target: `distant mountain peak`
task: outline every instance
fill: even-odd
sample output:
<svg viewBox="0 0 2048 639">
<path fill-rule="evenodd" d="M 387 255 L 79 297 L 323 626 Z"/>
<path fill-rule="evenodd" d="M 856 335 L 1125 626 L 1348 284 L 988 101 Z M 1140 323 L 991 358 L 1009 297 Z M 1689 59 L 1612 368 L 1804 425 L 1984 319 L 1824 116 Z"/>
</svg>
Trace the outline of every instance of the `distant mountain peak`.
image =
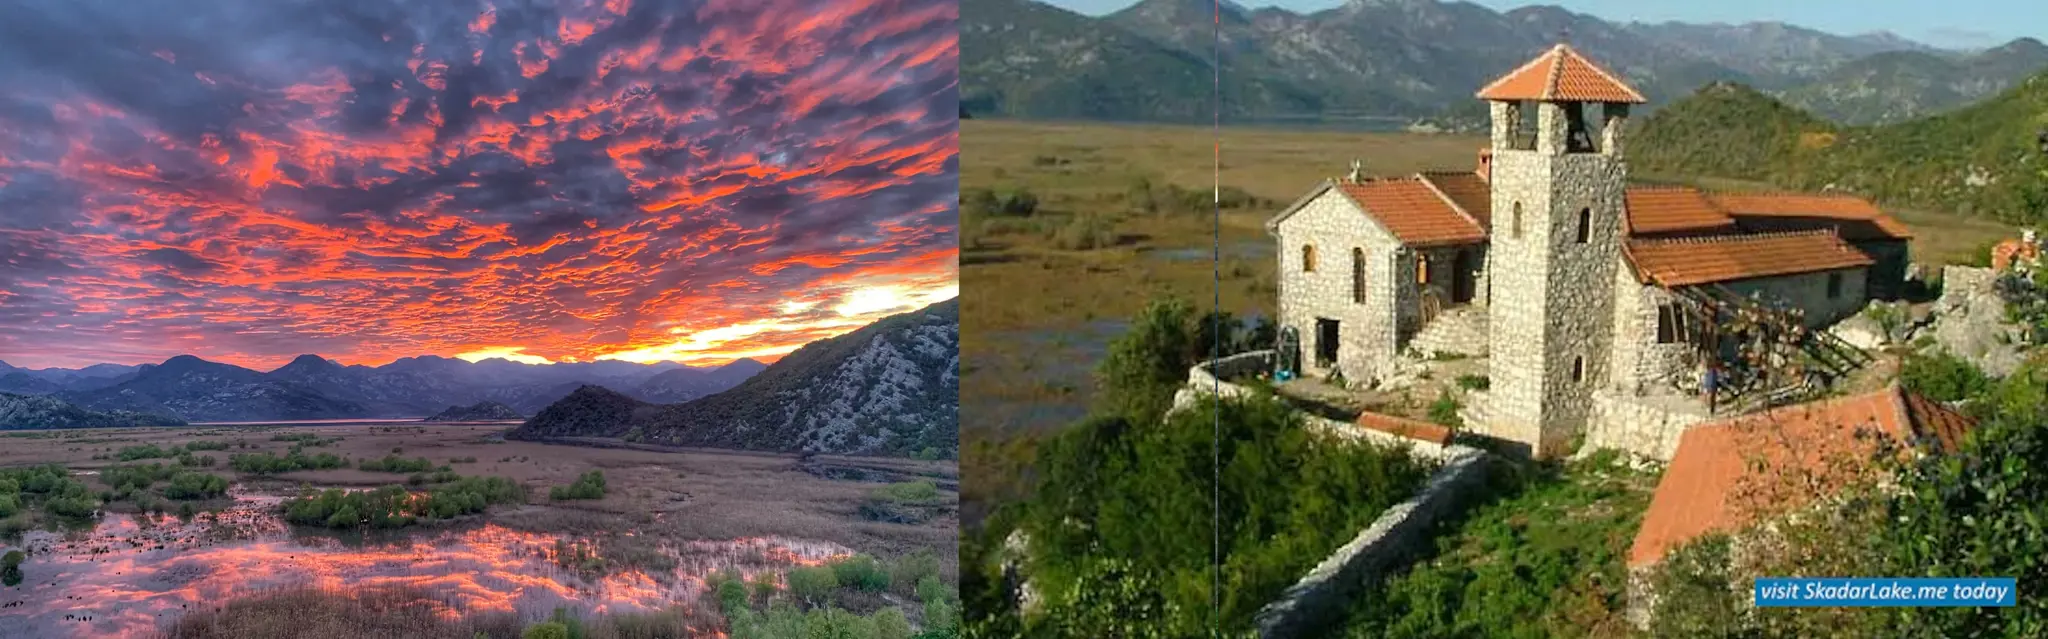
<svg viewBox="0 0 2048 639">
<path fill-rule="evenodd" d="M 730 370 L 737 370 L 752 369 L 757 370 L 766 368 L 768 365 L 751 358 L 741 358 L 732 361 L 720 366 L 716 369 L 721 371 Z"/>
</svg>

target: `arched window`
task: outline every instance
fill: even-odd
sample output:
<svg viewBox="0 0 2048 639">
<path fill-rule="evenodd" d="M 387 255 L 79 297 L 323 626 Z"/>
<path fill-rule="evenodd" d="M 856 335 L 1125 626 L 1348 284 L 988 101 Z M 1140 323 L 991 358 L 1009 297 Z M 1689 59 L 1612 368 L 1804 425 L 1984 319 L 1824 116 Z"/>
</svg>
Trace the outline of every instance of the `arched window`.
<svg viewBox="0 0 2048 639">
<path fill-rule="evenodd" d="M 1428 284 L 1430 280 L 1430 264 L 1427 254 L 1419 252 L 1416 255 L 1415 267 L 1417 284 Z"/>
<path fill-rule="evenodd" d="M 1313 245 L 1304 245 L 1302 251 L 1302 270 L 1305 272 L 1314 272 L 1316 267 L 1316 257 L 1315 250 Z"/>
<path fill-rule="evenodd" d="M 1573 359 L 1571 374 L 1571 381 L 1574 383 L 1579 383 L 1583 381 L 1584 377 L 1584 360 L 1583 356 L 1578 356 Z"/>
<path fill-rule="evenodd" d="M 1578 215 L 1577 222 L 1577 227 L 1576 242 L 1581 244 L 1588 243 L 1590 236 L 1590 208 L 1582 208 Z"/>
<path fill-rule="evenodd" d="M 1364 304 L 1366 287 L 1365 270 L 1365 255 L 1363 249 L 1355 247 L 1352 251 L 1351 277 L 1352 281 L 1352 296 L 1355 304 Z"/>
<path fill-rule="evenodd" d="M 1511 237 L 1514 239 L 1521 239 L 1522 235 L 1522 203 L 1516 200 L 1512 205 L 1511 230 Z"/>
</svg>

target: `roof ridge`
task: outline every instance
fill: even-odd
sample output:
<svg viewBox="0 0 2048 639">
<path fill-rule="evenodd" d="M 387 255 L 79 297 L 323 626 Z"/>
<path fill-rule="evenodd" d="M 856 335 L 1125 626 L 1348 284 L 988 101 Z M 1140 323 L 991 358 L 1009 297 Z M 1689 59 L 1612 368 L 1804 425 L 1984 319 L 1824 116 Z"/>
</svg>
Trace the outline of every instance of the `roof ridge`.
<svg viewBox="0 0 2048 639">
<path fill-rule="evenodd" d="M 1769 239 L 1785 237 L 1820 236 L 1836 237 L 1836 233 L 1826 228 L 1758 233 L 1716 234 L 1699 236 L 1660 238 L 1650 237 L 1631 240 L 1651 244 L 1707 244 L 1728 241 L 1736 241 L 1756 239 Z"/>
<path fill-rule="evenodd" d="M 1547 55 L 1553 58 L 1549 72 L 1546 76 L 1541 95 L 1546 98 L 1553 98 L 1558 95 L 1560 82 L 1563 74 L 1566 57 L 1570 53 L 1568 47 L 1563 43 L 1559 43 Z"/>
<path fill-rule="evenodd" d="M 1640 101 L 1647 102 L 1646 98 L 1636 89 L 1615 76 L 1590 59 L 1581 54 L 1564 43 L 1559 43 L 1558 48 L 1563 54 L 1573 57 L 1606 80 L 1623 89 Z M 1560 70 L 1563 64 L 1560 62 Z"/>
<path fill-rule="evenodd" d="M 1446 193 L 1424 173 L 1417 173 L 1418 181 L 1426 187 L 1450 208 L 1456 214 L 1479 230 L 1490 237 L 1489 229 L 1455 200 Z"/>
<path fill-rule="evenodd" d="M 1699 187 L 1687 185 L 1629 185 L 1625 187 L 1625 191 L 1641 190 L 1668 191 L 1687 191 L 1700 192 L 1702 191 Z"/>
<path fill-rule="evenodd" d="M 1759 191 L 1752 191 L 1709 189 L 1705 189 L 1706 193 L 1715 196 L 1751 196 L 1774 197 L 1800 197 L 1861 200 L 1870 203 L 1875 206 L 1867 197 L 1852 193 L 1831 193 L 1823 192 L 1817 193 L 1783 189 Z"/>
</svg>

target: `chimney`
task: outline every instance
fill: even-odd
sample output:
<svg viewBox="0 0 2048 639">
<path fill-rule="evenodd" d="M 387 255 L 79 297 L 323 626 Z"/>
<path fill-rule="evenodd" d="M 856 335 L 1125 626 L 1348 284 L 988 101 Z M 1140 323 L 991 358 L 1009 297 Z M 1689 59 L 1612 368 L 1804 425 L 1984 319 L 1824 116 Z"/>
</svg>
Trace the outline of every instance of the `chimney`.
<svg viewBox="0 0 2048 639">
<path fill-rule="evenodd" d="M 1478 152 L 1478 159 L 1475 171 L 1479 178 L 1485 181 L 1490 181 L 1490 176 L 1491 162 L 1493 158 L 1493 154 L 1490 147 L 1482 147 Z"/>
</svg>

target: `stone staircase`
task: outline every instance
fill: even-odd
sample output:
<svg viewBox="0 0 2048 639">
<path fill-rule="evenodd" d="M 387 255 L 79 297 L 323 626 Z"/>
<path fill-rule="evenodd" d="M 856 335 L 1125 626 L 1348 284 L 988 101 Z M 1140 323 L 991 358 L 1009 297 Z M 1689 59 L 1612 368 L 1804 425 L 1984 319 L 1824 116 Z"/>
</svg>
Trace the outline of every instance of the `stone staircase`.
<svg viewBox="0 0 2048 639">
<path fill-rule="evenodd" d="M 1425 357 L 1438 353 L 1454 353 L 1483 358 L 1487 352 L 1488 336 L 1487 327 L 1488 319 L 1487 308 L 1476 305 L 1466 305 L 1446 309 L 1411 338 L 1407 346 L 1415 352 Z"/>
</svg>

